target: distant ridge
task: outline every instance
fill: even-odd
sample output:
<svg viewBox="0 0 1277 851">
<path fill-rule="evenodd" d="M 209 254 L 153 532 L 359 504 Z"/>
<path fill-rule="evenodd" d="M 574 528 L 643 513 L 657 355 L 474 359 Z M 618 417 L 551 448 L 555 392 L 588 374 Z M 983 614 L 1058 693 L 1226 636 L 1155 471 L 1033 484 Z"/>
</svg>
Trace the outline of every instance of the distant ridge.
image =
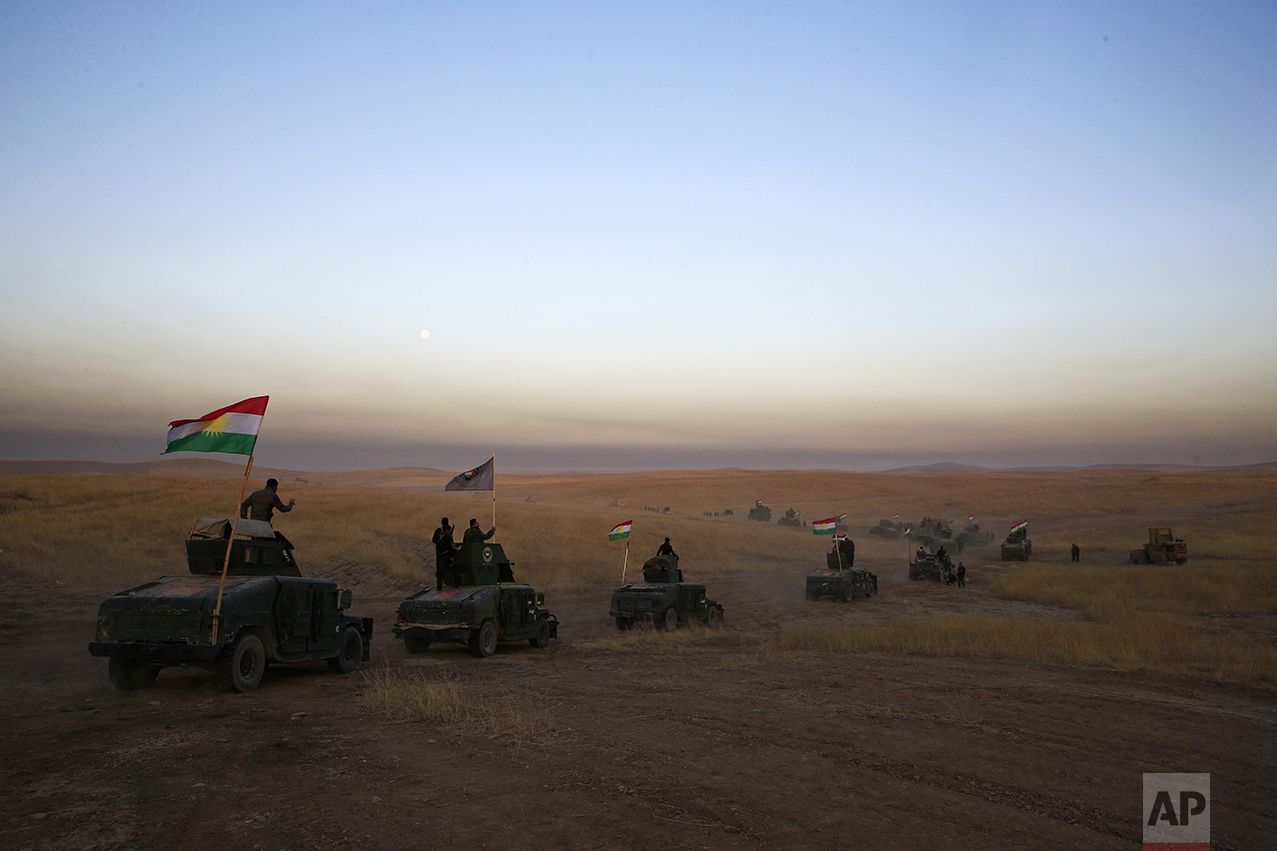
<svg viewBox="0 0 1277 851">
<path fill-rule="evenodd" d="M 949 462 L 941 462 L 928 465 L 914 465 L 895 468 L 883 471 L 887 473 L 958 473 L 993 472 L 993 468 Z"/>
</svg>

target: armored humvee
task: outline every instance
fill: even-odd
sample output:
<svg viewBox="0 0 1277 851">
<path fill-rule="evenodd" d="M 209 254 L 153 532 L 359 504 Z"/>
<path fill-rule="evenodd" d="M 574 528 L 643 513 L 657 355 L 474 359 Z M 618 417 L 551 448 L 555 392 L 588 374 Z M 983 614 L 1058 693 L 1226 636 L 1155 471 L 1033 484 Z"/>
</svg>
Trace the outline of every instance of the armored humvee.
<svg viewBox="0 0 1277 851">
<path fill-rule="evenodd" d="M 1130 564 L 1166 564 L 1173 562 L 1178 565 L 1186 563 L 1188 559 L 1187 545 L 1184 540 L 1175 538 L 1170 527 L 1149 527 L 1149 541 L 1140 548 L 1132 550 L 1130 554 Z"/>
<path fill-rule="evenodd" d="M 750 509 L 747 516 L 749 520 L 753 520 L 761 522 L 770 522 L 772 513 L 770 507 L 766 506 L 759 499 L 754 507 Z"/>
<path fill-rule="evenodd" d="M 823 569 L 818 569 L 806 577 L 806 600 L 816 600 L 821 596 L 828 595 L 839 601 L 848 601 L 855 597 L 871 597 L 878 593 L 877 575 L 864 569 L 851 567 L 846 556 L 837 552 L 826 552 L 827 566 Z"/>
<path fill-rule="evenodd" d="M 797 528 L 803 525 L 798 512 L 791 508 L 789 508 L 782 517 L 777 520 L 778 525 Z"/>
<path fill-rule="evenodd" d="M 189 575 L 168 576 L 115 594 L 100 605 L 95 638 L 87 647 L 92 655 L 107 657 L 109 678 L 120 691 L 145 687 L 154 682 L 161 668 L 186 664 L 212 671 L 221 686 L 240 693 L 257 688 L 268 663 L 327 660 L 331 669 L 348 674 L 369 658 L 373 619 L 347 615 L 352 595 L 329 580 L 302 577 L 289 541 L 264 521 L 239 520 L 232 541 L 231 520 L 197 520 L 186 542 Z M 230 553 L 224 584 L 221 576 L 229 545 Z"/>
<path fill-rule="evenodd" d="M 1014 560 L 1025 561 L 1031 556 L 1032 546 L 1031 540 L 1027 539 L 1027 528 L 1021 528 L 1010 533 L 1001 545 L 1001 560 L 1005 561 Z"/>
<path fill-rule="evenodd" d="M 903 533 L 904 529 L 903 524 L 885 519 L 880 519 L 878 526 L 869 529 L 869 534 L 883 538 L 885 540 L 898 540 Z"/>
<path fill-rule="evenodd" d="M 705 585 L 698 583 L 684 582 L 677 555 L 653 557 L 643 564 L 643 581 L 626 584 L 612 593 L 610 615 L 614 618 L 618 629 L 627 631 L 636 622 L 647 622 L 671 632 L 680 624 L 698 622 L 708 625 L 719 625 L 723 619 L 723 607 L 714 601 L 707 599 Z"/>
<path fill-rule="evenodd" d="M 960 546 L 987 546 L 992 544 L 994 540 L 994 534 L 990 531 L 982 531 L 979 525 L 974 523 L 969 523 L 965 528 L 958 533 L 955 539 Z"/>
<path fill-rule="evenodd" d="M 483 659 L 494 654 L 498 642 L 526 640 L 533 646 L 543 649 L 557 636 L 558 618 L 544 608 L 544 596 L 529 585 L 515 583 L 510 562 L 500 545 L 480 541 L 459 544 L 454 554 L 453 575 L 442 590 L 429 586 L 401 602 L 393 634 L 404 639 L 405 647 L 410 653 L 425 653 L 433 642 L 446 641 L 467 643 L 475 656 Z"/>
<path fill-rule="evenodd" d="M 942 582 L 946 581 L 947 575 L 951 570 L 951 565 L 933 553 L 918 553 L 911 557 L 909 563 L 908 576 L 910 580 L 930 580 Z"/>
</svg>

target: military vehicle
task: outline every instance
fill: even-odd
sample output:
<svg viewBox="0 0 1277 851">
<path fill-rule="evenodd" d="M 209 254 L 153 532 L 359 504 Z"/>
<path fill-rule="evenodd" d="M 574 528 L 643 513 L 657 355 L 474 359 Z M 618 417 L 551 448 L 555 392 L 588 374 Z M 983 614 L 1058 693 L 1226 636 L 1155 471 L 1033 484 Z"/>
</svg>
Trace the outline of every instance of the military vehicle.
<svg viewBox="0 0 1277 851">
<path fill-rule="evenodd" d="M 955 540 L 960 547 L 975 546 L 987 546 L 992 544 L 994 540 L 994 534 L 990 531 L 982 531 L 979 525 L 972 522 L 957 534 Z"/>
<path fill-rule="evenodd" d="M 778 525 L 790 527 L 800 527 L 803 525 L 798 512 L 791 508 L 789 508 L 782 517 L 777 520 Z"/>
<path fill-rule="evenodd" d="M 1187 546 L 1185 540 L 1175 538 L 1170 527 L 1149 527 L 1149 541 L 1140 548 L 1132 550 L 1130 554 L 1130 564 L 1166 564 L 1173 562 L 1178 565 L 1184 564 L 1188 559 Z"/>
<path fill-rule="evenodd" d="M 911 556 L 909 562 L 908 576 L 910 580 L 930 580 L 942 582 L 948 581 L 953 569 L 952 561 L 945 556 L 941 556 L 936 553 L 929 553 L 920 548 L 918 552 Z"/>
<path fill-rule="evenodd" d="M 806 577 L 806 600 L 815 600 L 822 596 L 832 596 L 835 600 L 844 602 L 857 597 L 872 597 L 878 593 L 877 575 L 864 569 L 851 567 L 846 555 L 835 551 L 826 553 L 827 564 L 824 569 L 818 569 Z"/>
<path fill-rule="evenodd" d="M 723 619 L 724 607 L 707 598 L 704 584 L 684 582 L 677 555 L 666 555 L 650 558 L 643 565 L 643 581 L 626 584 L 612 593 L 609 615 L 614 618 L 618 630 L 628 630 L 636 623 L 645 622 L 668 631 L 674 630 L 678 625 L 698 622 L 707 625 L 719 625 Z"/>
<path fill-rule="evenodd" d="M 904 524 L 884 519 L 880 519 L 878 526 L 869 529 L 869 534 L 877 536 L 887 540 L 898 540 L 903 533 L 905 528 Z"/>
<path fill-rule="evenodd" d="M 761 500 L 757 500 L 755 506 L 749 510 L 747 519 L 762 522 L 770 522 L 772 513 L 770 508 L 762 504 Z"/>
<path fill-rule="evenodd" d="M 1014 560 L 1025 561 L 1031 556 L 1032 546 L 1031 540 L 1027 539 L 1027 526 L 1022 526 L 1012 531 L 1001 545 L 1001 560 L 1005 561 Z"/>
<path fill-rule="evenodd" d="M 459 545 L 454 554 L 452 574 L 442 591 L 431 585 L 401 602 L 393 634 L 404 639 L 405 647 L 410 653 L 425 653 L 432 643 L 443 641 L 467 643 L 474 656 L 485 658 L 494 654 L 498 642 L 527 640 L 531 646 L 543 649 L 557 636 L 558 619 L 544 608 L 544 595 L 525 584 L 516 584 L 510 562 L 501 545 L 483 542 L 467 542 Z"/>
<path fill-rule="evenodd" d="M 99 606 L 95 639 L 87 647 L 93 656 L 108 657 L 108 676 L 119 690 L 129 690 L 152 685 L 162 667 L 189 665 L 212 671 L 222 687 L 240 693 L 257 688 L 268 663 L 326 660 L 331 669 L 349 674 L 368 659 L 374 619 L 347 615 L 352 595 L 329 580 L 302 577 L 290 542 L 264 521 L 238 520 L 233 537 L 231 520 L 203 519 L 195 522 L 186 542 L 189 575 L 168 576 L 115 594 Z M 223 567 L 229 545 L 230 555 L 223 582 Z"/>
</svg>

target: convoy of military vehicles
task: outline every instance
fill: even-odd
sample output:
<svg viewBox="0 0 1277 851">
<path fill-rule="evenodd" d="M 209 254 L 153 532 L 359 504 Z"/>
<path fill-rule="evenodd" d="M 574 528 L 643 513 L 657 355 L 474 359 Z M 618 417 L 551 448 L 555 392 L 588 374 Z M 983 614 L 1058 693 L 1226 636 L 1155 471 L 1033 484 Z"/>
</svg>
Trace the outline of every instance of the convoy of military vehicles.
<svg viewBox="0 0 1277 851">
<path fill-rule="evenodd" d="M 87 646 L 91 655 L 108 658 L 108 678 L 121 691 L 152 685 L 162 668 L 186 665 L 211 671 L 222 688 L 242 693 L 258 687 L 268 664 L 324 660 L 333 671 L 351 673 L 370 658 L 373 619 L 349 614 L 353 595 L 330 580 L 303 577 L 290 542 L 266 521 L 197 520 L 185 542 L 188 574 L 168 576 L 112 595 L 99 608 L 95 639 Z M 559 619 L 545 607 L 544 594 L 514 580 L 513 567 L 501 544 L 473 541 L 455 546 L 451 568 L 441 587 L 429 586 L 400 602 L 392 632 L 410 654 L 424 653 L 435 643 L 464 643 L 477 658 L 491 657 L 500 642 L 526 642 L 543 650 L 559 633 Z M 620 631 L 645 625 L 666 631 L 690 624 L 711 626 L 723 623 L 724 607 L 707 596 L 705 584 L 685 581 L 677 554 L 650 557 L 642 566 L 643 577 L 612 591 L 609 613 Z M 991 546 L 994 535 L 971 522 L 956 536 L 947 521 L 925 518 L 915 526 L 884 519 L 868 533 L 888 541 L 909 538 L 910 550 L 908 579 L 954 582 L 952 554 L 967 546 Z M 839 535 L 823 566 L 806 576 L 805 599 L 828 597 L 844 602 L 878 594 L 878 575 L 853 565 L 855 548 Z M 1129 554 L 1131 564 L 1185 564 L 1188 546 L 1166 527 L 1148 529 L 1149 541 Z M 1027 560 L 1033 551 L 1025 522 L 1015 526 L 999 547 L 1002 560 Z M 748 518 L 769 523 L 772 511 L 759 500 Z M 790 508 L 778 524 L 799 525 L 798 513 Z"/>
</svg>

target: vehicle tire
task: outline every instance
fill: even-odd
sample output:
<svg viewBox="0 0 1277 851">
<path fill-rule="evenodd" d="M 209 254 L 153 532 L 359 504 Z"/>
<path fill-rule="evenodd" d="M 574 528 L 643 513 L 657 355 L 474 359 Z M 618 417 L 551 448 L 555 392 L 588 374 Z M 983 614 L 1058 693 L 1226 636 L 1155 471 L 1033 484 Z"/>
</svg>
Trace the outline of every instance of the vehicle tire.
<svg viewBox="0 0 1277 851">
<path fill-rule="evenodd" d="M 709 612 L 708 621 L 708 626 L 713 627 L 718 627 L 722 626 L 724 618 L 724 614 L 723 610 L 717 607 L 712 607 Z"/>
<path fill-rule="evenodd" d="M 473 654 L 480 658 L 486 658 L 491 656 L 495 653 L 497 641 L 497 630 L 495 625 L 491 620 L 483 622 L 479 628 L 471 633 L 470 640 L 470 648 Z"/>
<path fill-rule="evenodd" d="M 260 639 L 251 633 L 243 633 L 233 643 L 223 650 L 219 658 L 217 668 L 217 677 L 220 687 L 239 693 L 251 691 L 260 684 L 266 665 L 265 651 Z"/>
<path fill-rule="evenodd" d="M 363 659 L 364 646 L 362 633 L 352 624 L 344 629 L 338 641 L 337 655 L 327 660 L 330 670 L 346 674 L 356 671 Z"/>
<path fill-rule="evenodd" d="M 418 654 L 427 652 L 431 643 L 431 637 L 425 636 L 408 634 L 404 636 L 405 649 L 412 654 Z"/>
<path fill-rule="evenodd" d="M 132 659 L 120 657 L 110 657 L 108 664 L 108 675 L 114 686 L 120 691 L 130 691 L 146 687 L 152 684 L 158 675 L 159 667 L 144 660 Z"/>
<path fill-rule="evenodd" d="M 632 622 L 628 618 L 621 616 L 617 616 L 615 620 L 616 626 L 619 631 L 629 631 L 632 627 Z"/>
<path fill-rule="evenodd" d="M 529 639 L 529 644 L 533 647 L 540 649 L 545 649 L 549 646 L 551 629 L 548 620 L 544 618 L 538 618 L 535 636 Z"/>
<path fill-rule="evenodd" d="M 1163 565 L 1168 564 L 1168 558 L 1166 554 L 1161 552 L 1155 552 L 1151 559 L 1154 564 Z"/>
<path fill-rule="evenodd" d="M 660 623 L 663 630 L 668 632 L 672 632 L 677 628 L 678 622 L 678 616 L 676 610 L 672 607 L 666 609 L 662 619 Z"/>
</svg>

